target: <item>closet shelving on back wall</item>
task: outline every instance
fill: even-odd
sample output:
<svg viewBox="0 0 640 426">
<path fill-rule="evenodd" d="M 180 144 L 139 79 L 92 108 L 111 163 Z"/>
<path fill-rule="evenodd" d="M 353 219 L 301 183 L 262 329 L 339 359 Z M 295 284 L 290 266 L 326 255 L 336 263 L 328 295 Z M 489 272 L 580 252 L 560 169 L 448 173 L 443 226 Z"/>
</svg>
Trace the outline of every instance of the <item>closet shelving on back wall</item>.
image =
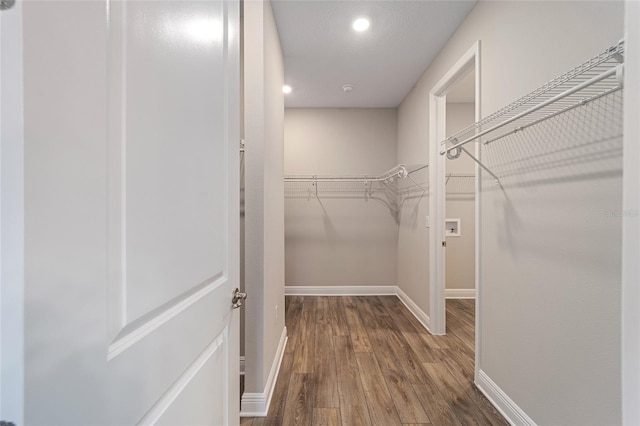
<svg viewBox="0 0 640 426">
<path fill-rule="evenodd" d="M 449 159 L 456 159 L 464 152 L 472 157 L 493 179 L 497 179 L 502 189 L 510 185 L 524 185 L 535 182 L 541 183 L 540 171 L 544 173 L 543 179 L 553 182 L 564 179 L 593 176 L 619 172 L 619 160 L 622 153 L 622 132 L 623 66 L 624 41 L 620 42 L 580 65 L 543 85 L 532 92 L 489 116 L 471 125 L 441 142 L 441 156 L 446 154 Z M 472 156 L 465 145 L 478 139 L 481 143 L 482 162 Z M 585 169 L 584 164 L 590 164 L 590 169 Z"/>
<path fill-rule="evenodd" d="M 447 173 L 445 177 L 445 182 L 446 190 L 448 195 L 454 194 L 467 195 L 475 195 L 475 175 L 466 173 Z"/>
<path fill-rule="evenodd" d="M 293 175 L 285 176 L 285 193 L 288 198 L 307 198 L 311 197 L 320 198 L 324 197 L 331 198 L 367 198 L 375 197 L 377 193 L 383 192 L 395 196 L 399 193 L 398 182 L 405 180 L 409 181 L 409 186 L 414 186 L 424 193 L 424 183 L 416 180 L 411 176 L 415 173 L 428 167 L 428 165 L 421 165 L 409 166 L 400 164 L 379 175 Z"/>
</svg>

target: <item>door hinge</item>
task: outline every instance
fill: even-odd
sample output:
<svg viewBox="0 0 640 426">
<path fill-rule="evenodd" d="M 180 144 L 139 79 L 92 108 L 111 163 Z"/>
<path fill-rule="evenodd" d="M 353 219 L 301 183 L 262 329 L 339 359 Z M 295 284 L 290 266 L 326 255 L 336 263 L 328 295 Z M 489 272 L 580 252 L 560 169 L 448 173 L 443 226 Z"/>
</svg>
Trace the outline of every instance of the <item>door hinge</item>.
<svg viewBox="0 0 640 426">
<path fill-rule="evenodd" d="M 442 247 L 446 247 L 446 241 L 442 241 Z"/>
</svg>

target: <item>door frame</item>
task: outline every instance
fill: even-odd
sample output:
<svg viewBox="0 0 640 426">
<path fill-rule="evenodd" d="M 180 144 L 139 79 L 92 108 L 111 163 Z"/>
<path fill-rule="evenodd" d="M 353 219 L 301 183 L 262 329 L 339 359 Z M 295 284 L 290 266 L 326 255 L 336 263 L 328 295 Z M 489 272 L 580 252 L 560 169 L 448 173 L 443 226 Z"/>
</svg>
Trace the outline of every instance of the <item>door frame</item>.
<svg viewBox="0 0 640 426">
<path fill-rule="evenodd" d="M 430 175 L 429 214 L 432 219 L 429 240 L 430 254 L 429 258 L 430 270 L 430 329 L 433 334 L 442 335 L 446 333 L 445 274 L 445 252 L 443 245 L 445 241 L 446 197 L 445 177 L 446 167 L 446 157 L 440 154 L 441 147 L 440 142 L 446 138 L 446 93 L 456 81 L 473 67 L 475 75 L 475 120 L 478 121 L 481 117 L 480 79 L 481 75 L 480 60 L 481 42 L 478 40 L 468 49 L 431 90 L 429 96 L 430 115 L 429 120 L 430 135 L 429 140 Z M 481 271 L 480 245 L 481 231 L 480 221 L 481 189 L 480 168 L 476 163 L 475 170 L 475 188 L 476 192 L 475 203 L 475 254 L 476 324 L 475 331 L 476 337 L 475 366 L 476 376 L 479 369 L 479 351 L 481 315 L 480 317 Z M 475 157 L 480 159 L 480 147 L 476 141 L 475 146 Z"/>
<path fill-rule="evenodd" d="M 640 424 L 640 364 L 637 359 L 640 354 L 640 316 L 638 312 L 640 305 L 640 264 L 639 260 L 640 246 L 640 220 L 638 216 L 640 205 L 640 149 L 638 142 L 640 135 L 640 124 L 637 119 L 640 108 L 640 99 L 632 94 L 640 92 L 640 78 L 637 77 L 640 71 L 640 3 L 633 0 L 626 0 L 625 5 L 625 92 L 630 95 L 624 95 L 623 178 L 623 204 L 622 289 L 622 414 L 623 424 Z"/>
<path fill-rule="evenodd" d="M 23 159 L 24 141 L 23 110 L 23 60 L 22 3 L 18 1 L 9 9 L 0 11 L 0 91 L 1 95 L 0 116 L 0 207 L 0 348 L 0 419 L 18 424 L 24 424 L 24 196 L 24 163 Z"/>
</svg>

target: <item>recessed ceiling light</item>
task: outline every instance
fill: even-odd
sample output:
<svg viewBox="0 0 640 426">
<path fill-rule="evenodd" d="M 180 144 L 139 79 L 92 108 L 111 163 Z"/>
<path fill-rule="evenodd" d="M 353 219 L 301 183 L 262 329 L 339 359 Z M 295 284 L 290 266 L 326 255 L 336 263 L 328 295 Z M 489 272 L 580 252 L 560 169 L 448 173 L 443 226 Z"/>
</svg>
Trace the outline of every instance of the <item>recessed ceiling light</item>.
<svg viewBox="0 0 640 426">
<path fill-rule="evenodd" d="M 346 84 L 342 86 L 342 88 L 345 93 L 349 93 L 353 91 L 354 87 L 354 86 L 350 84 Z"/>
<path fill-rule="evenodd" d="M 369 20 L 365 18 L 358 18 L 353 22 L 352 26 L 355 31 L 360 32 L 366 31 L 369 28 L 370 24 Z"/>
<path fill-rule="evenodd" d="M 282 88 L 282 92 L 285 94 L 289 94 L 293 91 L 292 90 L 291 86 L 287 85 L 284 85 Z"/>
</svg>

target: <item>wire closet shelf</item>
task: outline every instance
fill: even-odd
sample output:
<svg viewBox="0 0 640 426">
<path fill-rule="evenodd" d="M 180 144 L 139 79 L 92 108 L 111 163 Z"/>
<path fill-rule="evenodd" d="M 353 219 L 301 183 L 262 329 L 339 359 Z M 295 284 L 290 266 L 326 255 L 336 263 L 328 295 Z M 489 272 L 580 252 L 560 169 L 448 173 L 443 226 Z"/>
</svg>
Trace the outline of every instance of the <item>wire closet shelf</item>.
<svg viewBox="0 0 640 426">
<path fill-rule="evenodd" d="M 426 165 L 418 167 L 409 171 L 404 164 L 400 164 L 385 172 L 379 175 L 290 175 L 284 177 L 285 182 L 365 182 L 384 182 L 388 183 L 397 178 L 406 178 L 412 173 L 425 168 L 429 166 Z"/>
<path fill-rule="evenodd" d="M 364 188 L 369 191 L 373 191 L 375 186 L 378 190 L 388 189 L 395 190 L 395 185 L 389 185 L 407 178 L 416 185 L 422 188 L 410 175 L 429 166 L 427 165 L 408 166 L 403 164 L 400 164 L 379 175 L 289 175 L 284 177 L 284 183 L 291 185 L 289 192 L 299 193 L 311 190 L 317 198 L 319 195 L 319 185 L 322 184 L 326 187 L 324 191 L 328 191 L 332 193 L 345 193 L 358 192 L 360 188 Z"/>
<path fill-rule="evenodd" d="M 468 152 L 463 146 L 479 138 L 483 145 L 487 145 L 542 122 L 585 105 L 622 89 L 623 85 L 623 64 L 624 42 L 622 41 L 573 69 L 552 80 L 525 96 L 483 119 L 469 126 L 441 142 L 441 155 L 446 154 L 449 159 L 457 159 L 463 151 Z"/>
</svg>

